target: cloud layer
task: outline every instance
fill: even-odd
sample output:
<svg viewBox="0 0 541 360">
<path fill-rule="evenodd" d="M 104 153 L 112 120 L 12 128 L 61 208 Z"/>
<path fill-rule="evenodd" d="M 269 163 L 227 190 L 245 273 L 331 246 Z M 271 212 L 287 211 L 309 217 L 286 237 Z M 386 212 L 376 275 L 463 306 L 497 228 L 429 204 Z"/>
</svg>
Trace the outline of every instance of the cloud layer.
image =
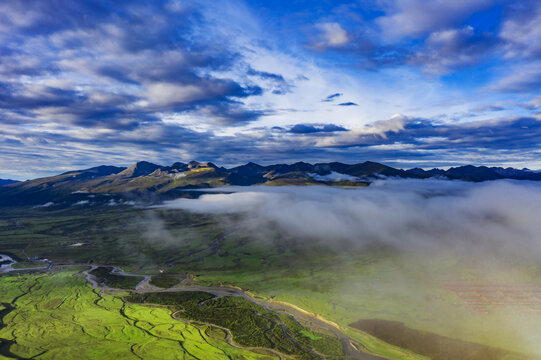
<svg viewBox="0 0 541 360">
<path fill-rule="evenodd" d="M 541 185 L 534 183 L 518 183 L 501 181 L 479 184 L 438 180 L 384 180 L 365 188 L 347 190 L 327 187 L 262 187 L 222 189 L 233 193 L 223 194 L 206 194 L 197 199 L 179 199 L 166 202 L 162 207 L 202 213 L 224 214 L 239 213 L 243 215 L 241 223 L 255 230 L 254 234 L 264 233 L 266 228 L 280 229 L 289 235 L 309 241 L 319 240 L 334 248 L 347 249 L 352 246 L 385 245 L 404 250 L 458 250 L 466 253 L 477 252 L 512 254 L 541 259 L 541 244 L 538 239 L 541 229 L 537 214 L 541 211 Z"/>
<path fill-rule="evenodd" d="M 396 166 L 448 166 L 467 163 L 541 167 L 537 145 L 540 131 L 538 93 L 541 88 L 541 54 L 539 42 L 541 7 L 537 1 L 504 2 L 496 0 L 483 0 L 450 2 L 432 1 L 428 5 L 421 1 L 312 2 L 309 6 L 280 1 L 258 5 L 240 0 L 231 0 L 214 4 L 196 0 L 123 1 L 91 0 L 77 3 L 61 0 L 47 2 L 14 0 L 0 5 L 0 178 L 26 179 L 104 163 L 124 166 L 141 159 L 163 163 L 199 159 L 233 166 L 245 162 L 333 161 L 356 162 L 370 159 Z"/>
</svg>

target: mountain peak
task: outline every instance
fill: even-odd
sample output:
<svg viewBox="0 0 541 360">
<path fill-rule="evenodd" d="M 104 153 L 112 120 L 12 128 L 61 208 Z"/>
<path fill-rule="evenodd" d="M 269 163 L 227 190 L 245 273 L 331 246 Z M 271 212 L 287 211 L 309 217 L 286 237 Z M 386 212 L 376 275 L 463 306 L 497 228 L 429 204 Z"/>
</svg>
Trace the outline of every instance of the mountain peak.
<svg viewBox="0 0 541 360">
<path fill-rule="evenodd" d="M 193 169 L 198 167 L 201 164 L 197 161 L 193 160 L 191 161 L 187 164 L 189 169 Z"/>
<path fill-rule="evenodd" d="M 123 171 L 118 174 L 119 176 L 126 177 L 133 177 L 149 175 L 156 170 L 163 166 L 158 165 L 145 161 L 140 161 L 135 163 Z"/>
</svg>

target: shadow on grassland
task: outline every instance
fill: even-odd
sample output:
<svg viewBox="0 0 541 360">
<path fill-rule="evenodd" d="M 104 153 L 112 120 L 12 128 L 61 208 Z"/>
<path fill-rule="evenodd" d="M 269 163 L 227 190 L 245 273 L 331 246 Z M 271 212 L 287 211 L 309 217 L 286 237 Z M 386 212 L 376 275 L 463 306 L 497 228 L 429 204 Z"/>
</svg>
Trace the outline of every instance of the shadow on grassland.
<svg viewBox="0 0 541 360">
<path fill-rule="evenodd" d="M 413 329 L 406 327 L 402 322 L 376 319 L 363 319 L 349 325 L 365 332 L 393 345 L 410 350 L 421 355 L 427 356 L 434 360 L 495 360 L 499 359 L 506 360 L 539 360 L 540 358 L 471 342 L 459 340 L 423 331 Z"/>
</svg>

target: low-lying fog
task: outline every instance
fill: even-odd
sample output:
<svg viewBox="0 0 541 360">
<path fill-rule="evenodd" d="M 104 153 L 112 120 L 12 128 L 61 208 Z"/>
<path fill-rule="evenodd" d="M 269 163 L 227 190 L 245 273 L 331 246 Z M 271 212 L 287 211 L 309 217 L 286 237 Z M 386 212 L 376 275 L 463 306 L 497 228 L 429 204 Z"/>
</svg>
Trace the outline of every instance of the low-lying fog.
<svg viewBox="0 0 541 360">
<path fill-rule="evenodd" d="M 406 325 L 461 339 L 505 348 L 516 351 L 540 355 L 538 315 L 523 307 L 517 314 L 516 307 L 496 306 L 490 315 L 474 313 L 460 300 L 443 288 L 442 284 L 466 281 L 475 284 L 539 284 L 541 256 L 541 183 L 521 181 L 498 181 L 478 183 L 442 180 L 405 180 L 389 179 L 375 182 L 368 187 L 349 189 L 320 186 L 271 187 L 232 187 L 210 190 L 217 193 L 205 193 L 197 199 L 178 199 L 164 203 L 159 207 L 216 214 L 226 221 L 240 221 L 231 225 L 251 228 L 250 236 L 253 241 L 264 241 L 279 229 L 289 239 L 320 242 L 332 248 L 347 263 L 334 268 L 341 272 L 332 283 L 326 283 L 336 302 L 347 307 L 344 313 L 362 318 L 383 317 L 392 320 L 405 321 Z M 348 255 L 370 254 L 374 243 L 377 249 L 396 249 L 376 259 L 377 263 L 366 265 L 366 272 L 360 271 L 355 262 L 347 262 Z M 298 279 L 299 291 L 304 291 Z M 310 285 L 311 278 L 303 278 Z M 505 345 L 498 341 L 506 338 Z"/>
<path fill-rule="evenodd" d="M 193 212 L 222 214 L 243 213 L 243 224 L 262 229 L 269 225 L 278 227 L 289 234 L 310 239 L 321 239 L 333 246 L 378 243 L 407 248 L 420 246 L 425 249 L 438 248 L 442 245 L 471 250 L 488 248 L 506 252 L 512 252 L 541 258 L 541 184 L 533 182 L 501 181 L 478 183 L 443 180 L 380 180 L 365 188 L 345 189 L 322 186 L 252 187 L 230 187 L 213 190 L 230 193 L 205 194 L 197 199 L 178 199 L 164 203 L 161 207 L 188 210 Z"/>
</svg>

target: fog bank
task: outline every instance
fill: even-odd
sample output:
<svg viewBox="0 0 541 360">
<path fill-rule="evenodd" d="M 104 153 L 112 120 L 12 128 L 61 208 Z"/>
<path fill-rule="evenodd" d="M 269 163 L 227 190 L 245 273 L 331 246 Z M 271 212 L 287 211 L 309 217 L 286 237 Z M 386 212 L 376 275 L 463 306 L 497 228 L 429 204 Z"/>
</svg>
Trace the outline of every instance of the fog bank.
<svg viewBox="0 0 541 360">
<path fill-rule="evenodd" d="M 445 246 L 470 249 L 479 248 L 523 253 L 541 258 L 541 184 L 530 182 L 498 181 L 481 183 L 441 180 L 380 180 L 365 188 L 345 189 L 322 186 L 286 187 L 237 187 L 214 189 L 231 193 L 204 194 L 199 199 L 179 199 L 167 202 L 159 207 L 188 210 L 193 212 L 221 214 L 242 213 L 243 224 L 257 229 L 272 226 L 297 237 L 309 239 L 321 239 L 332 246 L 339 244 L 360 245 L 375 242 L 405 248 L 422 246 L 427 249 Z"/>
</svg>

